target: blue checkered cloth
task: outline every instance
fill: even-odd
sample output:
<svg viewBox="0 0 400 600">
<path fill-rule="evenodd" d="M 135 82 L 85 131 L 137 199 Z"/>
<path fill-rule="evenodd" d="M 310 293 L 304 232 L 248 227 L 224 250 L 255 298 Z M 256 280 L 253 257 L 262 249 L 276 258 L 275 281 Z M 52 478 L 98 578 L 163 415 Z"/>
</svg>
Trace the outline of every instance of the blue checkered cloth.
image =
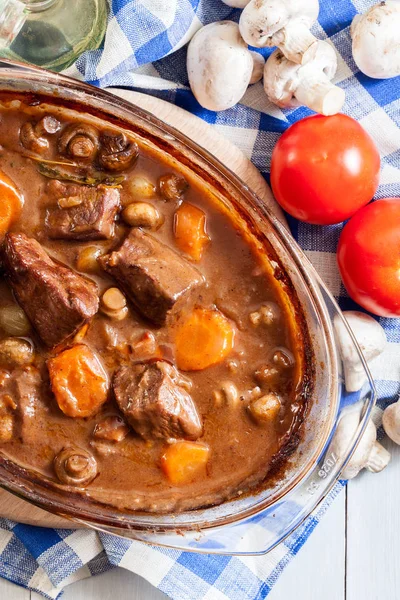
<svg viewBox="0 0 400 600">
<path fill-rule="evenodd" d="M 344 484 L 338 483 L 324 503 L 287 540 L 264 557 L 238 557 L 199 555 L 149 546 L 90 531 L 55 530 L 31 527 L 0 519 L 0 575 L 23 586 L 33 589 L 50 598 L 56 598 L 68 583 L 120 566 L 139 574 L 175 600 L 252 600 L 265 598 L 288 562 L 300 549 Z M 232 109 L 219 113 L 212 113 L 199 106 L 189 89 L 185 64 L 186 42 L 202 24 L 223 19 L 238 20 L 240 12 L 216 0 L 112 0 L 107 33 L 102 49 L 83 54 L 67 74 L 103 87 L 116 86 L 131 88 L 157 95 L 199 116 L 240 147 L 267 179 L 272 150 L 281 133 L 294 122 L 310 114 L 306 107 L 282 111 L 268 102 L 260 83 L 250 87 L 241 103 Z M 319 38 L 326 39 L 336 47 L 339 63 L 335 82 L 347 92 L 344 112 L 359 120 L 374 139 L 382 156 L 381 183 L 377 197 L 400 196 L 400 78 L 379 81 L 368 78 L 358 71 L 352 57 L 349 25 L 356 12 L 363 12 L 375 2 L 368 0 L 321 0 L 320 17 L 312 32 Z M 293 234 L 344 309 L 357 308 L 344 291 L 336 265 L 335 250 L 342 225 L 323 228 L 300 223 L 290 218 L 289 223 Z M 386 352 L 373 363 L 372 370 L 377 385 L 379 400 L 375 416 L 378 423 L 382 409 L 394 399 L 399 390 L 399 364 L 400 324 L 398 320 L 379 319 L 385 328 L 389 343 Z"/>
</svg>

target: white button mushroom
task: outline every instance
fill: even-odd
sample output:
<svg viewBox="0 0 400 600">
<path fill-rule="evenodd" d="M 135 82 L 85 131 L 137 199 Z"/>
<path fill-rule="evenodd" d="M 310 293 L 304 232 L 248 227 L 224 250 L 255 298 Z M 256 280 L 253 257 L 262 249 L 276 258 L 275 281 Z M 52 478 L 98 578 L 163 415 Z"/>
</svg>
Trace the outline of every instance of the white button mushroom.
<svg viewBox="0 0 400 600">
<path fill-rule="evenodd" d="M 329 43 L 323 41 L 319 41 L 306 52 L 307 62 L 301 65 L 288 60 L 279 49 L 272 53 L 266 62 L 264 73 L 264 89 L 270 101 L 281 107 L 292 107 L 304 105 L 313 110 L 324 115 L 333 115 L 340 111 L 345 99 L 345 91 L 331 83 L 337 68 L 337 59 L 335 51 Z"/>
<path fill-rule="evenodd" d="M 400 398 L 398 401 L 390 405 L 385 409 L 383 414 L 382 421 L 383 426 L 386 433 L 393 442 L 400 445 Z"/>
<path fill-rule="evenodd" d="M 361 71 L 369 77 L 380 79 L 390 78 L 400 75 L 400 2 L 395 0 L 388 0 L 371 7 L 365 14 L 354 17 L 351 27 L 352 47 L 354 60 Z"/>
<path fill-rule="evenodd" d="M 342 314 L 346 319 L 358 343 L 366 361 L 369 362 L 381 354 L 384 350 L 387 342 L 385 333 L 381 325 L 372 317 L 366 314 L 356 311 L 346 311 Z M 354 344 L 349 333 L 340 317 L 336 316 L 334 319 L 334 326 L 341 356 L 343 362 L 346 390 L 349 392 L 355 392 L 361 389 L 364 384 L 367 380 L 366 374 Z"/>
<path fill-rule="evenodd" d="M 317 19 L 319 11 L 319 0 L 251 0 L 244 9 L 240 18 L 239 24 L 241 35 L 247 44 L 257 47 L 271 47 L 278 46 L 285 56 L 293 62 L 301 63 L 303 55 L 310 46 L 315 43 L 316 39 L 309 30 L 312 25 Z"/>
<path fill-rule="evenodd" d="M 239 28 L 236 23 L 229 21 L 220 21 L 205 26 L 196 33 L 189 44 L 187 58 L 187 67 L 190 86 L 197 100 L 204 108 L 214 111 L 221 111 L 232 107 L 240 101 L 250 82 L 253 70 L 253 59 L 246 45 L 240 35 Z"/>
<path fill-rule="evenodd" d="M 370 420 L 349 462 L 341 474 L 342 479 L 352 479 L 364 468 L 372 472 L 379 472 L 385 468 L 390 460 L 390 454 L 380 443 L 376 441 L 376 428 L 372 420 Z M 343 460 L 349 451 L 349 447 L 360 422 L 363 407 L 362 403 L 357 403 L 345 409 L 340 419 L 332 441 L 328 450 L 327 455 L 334 455 L 337 461 Z"/>
<path fill-rule="evenodd" d="M 236 8 L 243 8 L 251 1 L 249 0 L 222 0 L 225 5 Z"/>
<path fill-rule="evenodd" d="M 254 84 L 258 82 L 262 79 L 265 64 L 265 60 L 263 56 L 257 52 L 253 51 L 250 51 L 253 61 L 253 68 L 251 77 L 250 81 L 250 85 Z"/>
</svg>

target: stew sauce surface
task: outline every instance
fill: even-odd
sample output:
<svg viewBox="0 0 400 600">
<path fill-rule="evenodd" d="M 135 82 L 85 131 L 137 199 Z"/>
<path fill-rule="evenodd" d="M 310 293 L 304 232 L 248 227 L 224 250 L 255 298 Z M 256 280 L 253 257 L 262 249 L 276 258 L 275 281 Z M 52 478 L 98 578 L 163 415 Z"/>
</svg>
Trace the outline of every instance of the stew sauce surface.
<svg viewBox="0 0 400 600">
<path fill-rule="evenodd" d="M 25 202 L 3 243 L 0 277 L 0 450 L 21 464 L 63 485 L 118 508 L 166 512 L 214 504 L 243 493 L 268 478 L 269 467 L 296 432 L 305 410 L 305 400 L 298 396 L 299 376 L 296 363 L 300 348 L 293 348 L 293 331 L 280 296 L 246 237 L 195 182 L 185 182 L 181 175 L 108 125 L 89 124 L 82 115 L 65 116 L 59 108 L 8 106 L 0 108 L 0 169 L 15 185 Z M 59 263 L 84 277 L 94 283 L 95 307 L 87 299 L 78 306 L 66 306 L 60 318 L 62 288 L 66 280 L 57 273 Z M 122 211 L 140 201 L 151 206 L 140 228 L 126 224 L 141 215 Z M 32 239 L 51 259 L 50 274 L 43 274 L 45 257 L 27 266 L 33 252 Z M 89 223 L 101 202 L 104 206 L 103 222 Z M 104 180 L 94 186 L 66 180 L 66 173 L 88 183 L 100 177 Z M 89 206 L 86 217 L 69 211 L 74 207 Z M 56 295 L 50 313 L 44 293 Z M 59 343 L 61 327 L 74 331 Z M 34 141 L 23 136 L 24 127 L 34 133 Z M 10 323 L 10 307 L 15 310 L 17 324 Z M 46 310 L 44 322 L 38 323 L 40 307 Z M 17 342 L 16 357 L 10 349 L 10 339 Z M 61 361 L 56 358 L 72 348 L 73 352 Z M 102 294 L 112 288 L 107 306 Z M 206 367 L 210 355 L 221 358 Z M 66 401 L 64 387 L 72 382 Z M 193 336 L 187 333 L 188 322 L 192 324 Z M 87 348 L 91 357 L 83 367 Z M 55 120 L 43 125 L 43 116 Z M 205 321 L 205 330 L 197 328 Z"/>
</svg>

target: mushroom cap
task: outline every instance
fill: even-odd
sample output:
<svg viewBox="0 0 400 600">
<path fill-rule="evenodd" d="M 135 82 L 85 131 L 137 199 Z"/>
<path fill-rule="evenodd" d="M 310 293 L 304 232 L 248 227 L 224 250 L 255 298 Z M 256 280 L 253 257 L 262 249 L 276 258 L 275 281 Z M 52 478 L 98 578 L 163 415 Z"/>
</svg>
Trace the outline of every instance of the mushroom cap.
<svg viewBox="0 0 400 600">
<path fill-rule="evenodd" d="M 345 458 L 350 449 L 350 445 L 360 423 L 363 406 L 363 402 L 359 402 L 344 409 L 327 454 L 334 454 L 338 460 Z M 373 446 L 376 440 L 376 428 L 372 420 L 369 420 L 364 432 L 350 460 L 342 472 L 341 476 L 345 479 L 350 479 L 356 476 L 361 469 L 366 465 Z"/>
<path fill-rule="evenodd" d="M 337 69 L 337 55 L 333 46 L 329 43 L 323 40 L 319 40 L 311 46 L 309 48 L 305 53 L 303 58 L 302 65 L 305 71 L 310 67 L 315 71 L 322 71 L 329 80 L 333 78 Z"/>
<path fill-rule="evenodd" d="M 275 42 L 272 38 L 275 34 L 287 26 L 289 22 L 297 21 L 309 29 L 318 17 L 319 9 L 319 4 L 318 0 L 251 0 L 244 9 L 240 18 L 239 25 L 241 34 L 246 43 L 256 47 L 275 46 Z"/>
<path fill-rule="evenodd" d="M 80 487 L 84 487 L 92 481 L 96 477 L 98 472 L 96 459 L 89 452 L 81 448 L 71 446 L 63 448 L 54 459 L 54 468 L 57 476 L 60 481 L 65 484 Z"/>
<path fill-rule="evenodd" d="M 253 51 L 250 51 L 253 61 L 253 68 L 251 77 L 250 81 L 250 85 L 254 84 L 260 81 L 263 77 L 264 68 L 265 64 L 265 60 L 263 56 L 257 52 Z"/>
<path fill-rule="evenodd" d="M 384 411 L 382 418 L 382 423 L 385 431 L 389 438 L 397 444 L 400 444 L 400 405 L 399 400 L 387 407 Z"/>
<path fill-rule="evenodd" d="M 381 354 L 384 350 L 387 343 L 385 331 L 376 319 L 367 314 L 357 311 L 344 311 L 343 315 L 346 319 L 350 327 L 367 362 L 372 360 Z M 341 356 L 343 361 L 346 387 L 347 391 L 352 392 L 360 390 L 367 378 L 364 368 L 361 362 L 356 348 L 343 322 L 339 317 L 335 317 L 334 322 L 334 326 Z"/>
<path fill-rule="evenodd" d="M 298 72 L 302 65 L 290 61 L 285 57 L 281 50 L 277 49 L 270 55 L 265 64 L 264 71 L 264 90 L 270 101 L 281 107 L 293 107 L 301 105 L 294 96 L 298 83 Z"/>
<path fill-rule="evenodd" d="M 222 0 L 222 2 L 228 6 L 236 8 L 243 8 L 251 1 L 249 0 Z"/>
<path fill-rule="evenodd" d="M 225 110 L 237 104 L 245 93 L 251 79 L 253 68 L 253 59 L 246 45 L 240 35 L 239 28 L 236 23 L 229 21 L 221 21 L 204 26 L 196 33 L 189 44 L 187 58 L 187 67 L 190 85 L 194 95 L 200 104 L 205 108 L 215 111 Z"/>
<path fill-rule="evenodd" d="M 400 1 L 388 0 L 371 7 L 364 15 L 357 15 L 353 20 L 351 28 L 353 57 L 359 69 L 369 77 L 380 79 L 390 78 L 400 75 L 400 46 L 399 42 L 400 30 Z"/>
<path fill-rule="evenodd" d="M 98 131 L 90 125 L 85 123 L 72 123 L 66 127 L 61 134 L 58 141 L 58 150 L 60 154 L 74 158 L 85 159 L 85 160 L 93 158 L 97 152 L 99 144 L 98 136 L 99 137 Z"/>
</svg>

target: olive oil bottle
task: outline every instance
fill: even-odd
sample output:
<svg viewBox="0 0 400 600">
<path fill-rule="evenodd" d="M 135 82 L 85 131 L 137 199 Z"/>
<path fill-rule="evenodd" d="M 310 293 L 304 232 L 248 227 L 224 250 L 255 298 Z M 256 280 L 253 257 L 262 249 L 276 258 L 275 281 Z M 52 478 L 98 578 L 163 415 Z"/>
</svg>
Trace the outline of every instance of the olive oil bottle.
<svg viewBox="0 0 400 600">
<path fill-rule="evenodd" d="M 61 71 L 71 65 L 79 56 L 84 51 L 98 48 L 104 37 L 107 21 L 107 0 L 0 0 L 0 57 L 12 59 L 30 63 L 56 71 Z"/>
</svg>

